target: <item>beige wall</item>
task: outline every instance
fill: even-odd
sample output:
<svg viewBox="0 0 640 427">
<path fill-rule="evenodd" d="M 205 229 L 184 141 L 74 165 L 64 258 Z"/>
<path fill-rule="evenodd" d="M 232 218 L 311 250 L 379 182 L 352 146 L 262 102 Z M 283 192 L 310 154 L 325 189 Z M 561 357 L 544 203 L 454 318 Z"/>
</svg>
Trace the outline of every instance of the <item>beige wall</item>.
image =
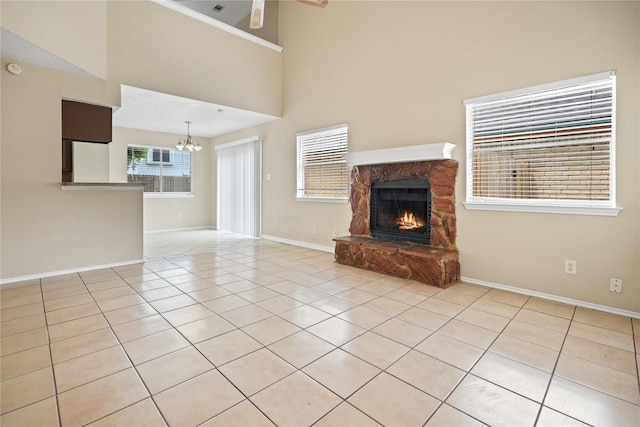
<svg viewBox="0 0 640 427">
<path fill-rule="evenodd" d="M 279 40 L 283 48 L 283 120 L 216 139 L 216 145 L 258 133 L 264 136 L 263 172 L 272 175 L 272 181 L 264 181 L 263 234 L 331 246 L 331 231 L 336 228 L 342 236 L 348 233 L 350 206 L 295 201 L 295 132 L 345 122 L 349 122 L 350 150 L 354 151 L 447 141 L 457 145 L 453 156 L 461 163 L 456 190 L 461 269 L 464 277 L 629 310 L 640 311 L 640 213 L 639 209 L 640 189 L 639 162 L 640 2 L 346 2 L 331 2 L 322 12 L 291 1 L 280 4 Z M 609 70 L 617 69 L 618 93 L 617 163 L 618 203 L 624 210 L 616 217 L 474 211 L 467 211 L 462 204 L 465 196 L 465 115 L 462 101 L 468 98 Z M 625 280 L 622 295 L 608 291 L 610 276 Z M 564 274 L 564 259 L 577 260 L 578 274 L 574 276 Z M 313 224 L 319 229 L 316 235 L 311 232 Z"/>
<path fill-rule="evenodd" d="M 208 139 L 196 137 L 204 148 L 200 152 L 192 153 L 192 187 L 193 197 L 144 197 L 144 231 L 151 231 L 199 227 L 208 227 L 210 223 L 210 206 L 211 188 L 213 184 L 210 172 L 210 152 L 214 151 Z M 111 169 L 112 182 L 126 182 L 126 150 L 128 144 L 148 146 L 168 147 L 173 148 L 183 135 L 179 135 L 122 128 L 113 128 L 113 141 L 110 145 Z"/>
<path fill-rule="evenodd" d="M 0 212 L 2 235 L 0 277 L 5 279 L 142 259 L 142 198 L 138 191 L 61 191 L 60 97 L 107 105 L 119 105 L 119 88 L 121 83 L 230 106 L 279 115 L 281 108 L 281 54 L 219 30 L 147 1 L 1 1 L 2 27 L 104 80 L 94 80 L 23 64 L 24 73 L 19 77 L 11 75 L 2 67 L 2 207 Z M 216 158 L 206 147 L 196 159 L 195 197 L 188 199 L 156 199 L 145 202 L 145 228 L 150 230 L 207 226 L 215 223 L 215 194 L 211 189 L 209 161 Z M 127 181 L 117 164 L 126 165 L 126 151 L 113 149 L 109 152 L 110 178 L 113 182 Z M 155 144 L 174 144 L 175 136 L 145 136 L 140 139 L 153 140 Z M 23 144 L 29 145 L 38 154 L 25 166 Z"/>
<path fill-rule="evenodd" d="M 263 137 L 263 172 L 273 178 L 264 182 L 263 233 L 332 247 L 331 230 L 347 235 L 350 213 L 349 205 L 295 202 L 295 132 L 345 122 L 350 124 L 350 149 L 354 151 L 446 141 L 458 144 L 453 156 L 461 163 L 456 192 L 462 273 L 464 277 L 640 312 L 640 152 L 638 144 L 640 137 L 640 3 L 634 2 L 464 2 L 332 1 L 324 10 L 284 1 L 279 8 L 279 38 L 283 55 L 202 25 L 150 2 L 125 2 L 107 4 L 106 67 L 108 80 L 275 115 L 283 114 L 282 120 L 215 139 L 219 144 L 258 134 Z M 465 160 L 463 99 L 602 71 L 616 68 L 618 77 L 617 179 L 619 204 L 624 210 L 616 217 L 466 211 L 464 205 Z M 2 68 L 2 278 L 29 273 L 34 260 L 41 272 L 116 261 L 109 254 L 134 230 L 122 229 L 122 235 L 106 235 L 100 220 L 119 221 L 112 211 L 113 197 L 59 191 L 59 96 L 103 103 L 110 86 L 26 65 L 22 77 L 11 76 Z M 59 5 L 69 13 L 50 12 L 48 2 L 28 2 L 18 6 L 2 1 L 2 26 L 36 44 L 51 40 L 50 50 L 103 77 L 104 55 L 100 30 L 91 31 L 86 41 L 54 25 L 84 14 L 76 2 Z M 12 139 L 38 147 L 38 172 L 29 174 L 17 161 L 19 147 Z M 620 295 L 608 292 L 609 277 L 624 279 L 624 291 Z M 215 184 L 209 187 L 209 223 L 215 225 Z M 563 273 L 564 258 L 577 260 L 578 274 L 572 277 Z M 81 229 L 61 251 L 57 242 L 76 226 Z M 86 251 L 86 236 L 96 236 L 102 244 L 97 251 Z M 34 23 L 21 14 L 30 7 L 39 9 Z M 210 177 L 215 177 L 215 153 L 210 150 Z M 49 18 L 59 35 L 47 30 Z M 102 23 L 101 11 L 96 15 L 96 28 Z M 91 205 L 90 215 L 76 215 Z"/>
<path fill-rule="evenodd" d="M 281 53 L 236 36 L 148 0 L 106 0 L 60 1 L 2 0 L 1 5 L 2 27 L 100 78 L 129 85 L 185 97 L 277 116 L 281 113 Z"/>
<path fill-rule="evenodd" d="M 110 80 L 133 86 L 242 109 L 278 116 L 281 111 L 281 53 L 244 39 L 149 1 L 115 1 L 108 4 L 108 76 Z"/>
<path fill-rule="evenodd" d="M 73 1 L 64 1 L 2 0 L 2 26 L 8 30 L 44 49 L 66 60 L 88 72 L 100 78 L 107 78 L 107 1 L 103 0 Z"/>
<path fill-rule="evenodd" d="M 21 75 L 16 76 L 5 71 L 7 62 L 3 59 L 1 74 L 2 95 L 1 100 L 1 176 L 1 248 L 0 277 L 6 279 L 101 265 L 128 262 L 142 259 L 142 191 L 61 191 L 61 99 L 66 97 L 104 105 L 119 105 L 118 87 L 97 79 L 88 78 L 25 64 Z"/>
</svg>

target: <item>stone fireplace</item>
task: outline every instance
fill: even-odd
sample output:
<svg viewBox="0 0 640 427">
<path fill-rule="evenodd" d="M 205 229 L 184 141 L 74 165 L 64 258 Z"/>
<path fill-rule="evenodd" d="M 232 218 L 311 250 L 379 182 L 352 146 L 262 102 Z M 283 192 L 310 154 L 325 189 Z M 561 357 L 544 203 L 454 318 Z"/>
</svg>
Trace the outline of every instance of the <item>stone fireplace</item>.
<svg viewBox="0 0 640 427">
<path fill-rule="evenodd" d="M 336 238 L 335 258 L 338 263 L 367 269 L 396 276 L 415 280 L 441 287 L 445 287 L 460 280 L 460 269 L 456 244 L 455 185 L 458 163 L 449 157 L 455 145 L 444 143 L 356 153 L 351 153 L 348 162 L 351 166 L 351 198 L 352 217 L 349 236 Z"/>
</svg>

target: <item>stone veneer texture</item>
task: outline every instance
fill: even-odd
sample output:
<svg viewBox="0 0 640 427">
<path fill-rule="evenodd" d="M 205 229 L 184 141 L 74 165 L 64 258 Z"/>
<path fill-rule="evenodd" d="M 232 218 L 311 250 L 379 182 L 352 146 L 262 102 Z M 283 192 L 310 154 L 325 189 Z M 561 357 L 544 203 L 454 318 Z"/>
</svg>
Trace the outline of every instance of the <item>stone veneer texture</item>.
<svg viewBox="0 0 640 427">
<path fill-rule="evenodd" d="M 390 164 L 355 166 L 351 172 L 351 205 L 353 214 L 350 229 L 351 237 L 336 238 L 335 256 L 338 263 L 354 266 L 414 280 L 441 287 L 445 287 L 459 280 L 460 270 L 456 245 L 455 185 L 458 163 L 452 160 L 437 160 Z M 431 225 L 430 246 L 401 242 L 394 242 L 370 237 L 370 191 L 372 183 L 414 178 L 427 179 L 430 183 L 432 199 Z"/>
<path fill-rule="evenodd" d="M 375 182 L 384 182 L 416 178 L 429 180 L 431 186 L 432 204 L 430 246 L 448 249 L 456 249 L 455 183 L 459 163 L 453 160 L 437 160 L 406 163 L 354 166 L 351 172 L 351 196 L 350 200 L 353 214 L 349 230 L 352 236 L 369 236 L 370 196 L 371 184 Z"/>
</svg>

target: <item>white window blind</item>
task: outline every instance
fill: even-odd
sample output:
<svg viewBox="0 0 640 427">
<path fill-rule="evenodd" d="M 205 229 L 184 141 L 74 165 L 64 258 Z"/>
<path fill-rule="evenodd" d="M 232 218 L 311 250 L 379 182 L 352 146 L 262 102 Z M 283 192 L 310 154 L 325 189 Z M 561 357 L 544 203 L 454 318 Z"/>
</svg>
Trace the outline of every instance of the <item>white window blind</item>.
<svg viewBox="0 0 640 427">
<path fill-rule="evenodd" d="M 467 204 L 502 204 L 542 206 L 615 207 L 614 155 L 615 139 L 615 72 L 608 72 L 532 88 L 473 99 L 465 101 L 467 118 Z"/>
<path fill-rule="evenodd" d="M 260 237 L 261 233 L 261 167 L 262 139 L 255 137 L 214 147 L 217 152 L 217 229 L 253 237 Z"/>
<path fill-rule="evenodd" d="M 304 132 L 297 134 L 297 198 L 303 200 L 346 201 L 348 197 L 349 177 L 345 155 L 348 151 L 348 124 L 341 124 L 332 127 Z"/>
</svg>

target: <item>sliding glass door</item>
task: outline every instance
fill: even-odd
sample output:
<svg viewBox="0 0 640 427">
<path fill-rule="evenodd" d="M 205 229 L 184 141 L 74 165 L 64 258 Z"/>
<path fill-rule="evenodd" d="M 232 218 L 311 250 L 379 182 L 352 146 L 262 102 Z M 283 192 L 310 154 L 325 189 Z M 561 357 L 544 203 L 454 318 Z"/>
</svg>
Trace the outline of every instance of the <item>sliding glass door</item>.
<svg viewBox="0 0 640 427">
<path fill-rule="evenodd" d="M 261 148 L 262 142 L 260 138 L 256 137 L 216 146 L 217 154 L 217 229 L 253 237 L 260 237 L 261 233 Z"/>
</svg>

